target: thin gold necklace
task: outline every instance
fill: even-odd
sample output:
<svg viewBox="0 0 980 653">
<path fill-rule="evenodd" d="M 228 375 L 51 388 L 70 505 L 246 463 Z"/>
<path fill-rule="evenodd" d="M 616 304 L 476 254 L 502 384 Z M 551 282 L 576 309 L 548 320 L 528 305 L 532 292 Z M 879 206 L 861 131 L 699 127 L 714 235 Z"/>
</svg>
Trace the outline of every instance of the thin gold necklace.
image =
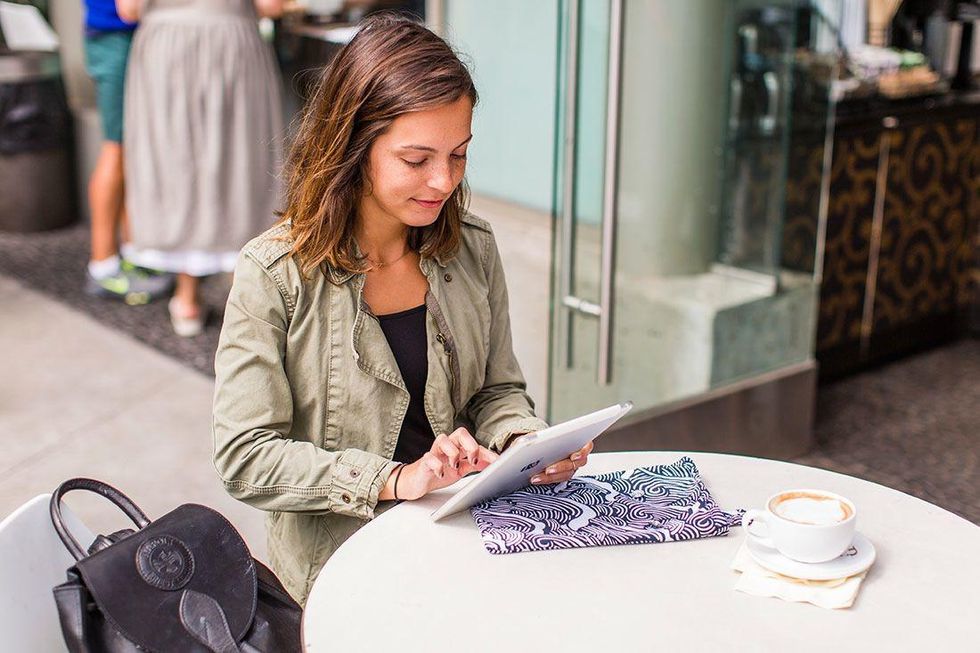
<svg viewBox="0 0 980 653">
<path fill-rule="evenodd" d="M 384 267 L 389 267 L 401 260 L 412 251 L 411 247 L 406 246 L 406 250 L 398 257 L 388 262 L 376 261 L 372 258 L 366 255 L 365 256 L 369 262 L 373 264 L 372 269 L 380 269 Z"/>
</svg>

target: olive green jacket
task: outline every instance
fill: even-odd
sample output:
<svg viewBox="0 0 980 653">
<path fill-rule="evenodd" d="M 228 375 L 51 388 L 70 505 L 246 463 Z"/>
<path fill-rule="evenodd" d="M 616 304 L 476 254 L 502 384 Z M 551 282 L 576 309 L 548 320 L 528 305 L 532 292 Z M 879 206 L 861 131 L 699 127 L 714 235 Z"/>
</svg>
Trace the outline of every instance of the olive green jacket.
<svg viewBox="0 0 980 653">
<path fill-rule="evenodd" d="M 410 397 L 380 325 L 362 297 L 364 276 L 331 269 L 304 278 L 292 256 L 288 228 L 281 224 L 248 243 L 240 253 L 215 360 L 216 386 L 213 421 L 214 465 L 230 495 L 268 513 L 267 524 L 270 563 L 291 594 L 303 604 L 318 571 L 340 544 L 392 502 L 378 502 L 379 493 L 397 464 L 391 461 Z M 468 214 L 463 221 L 460 250 L 451 261 L 423 258 L 419 266 L 430 284 L 427 295 L 428 373 L 423 405 L 434 433 L 449 433 L 458 425 L 468 426 L 480 444 L 499 452 L 511 434 L 542 429 L 546 424 L 536 417 L 512 346 L 506 285 L 496 244 L 488 223 Z"/>
</svg>

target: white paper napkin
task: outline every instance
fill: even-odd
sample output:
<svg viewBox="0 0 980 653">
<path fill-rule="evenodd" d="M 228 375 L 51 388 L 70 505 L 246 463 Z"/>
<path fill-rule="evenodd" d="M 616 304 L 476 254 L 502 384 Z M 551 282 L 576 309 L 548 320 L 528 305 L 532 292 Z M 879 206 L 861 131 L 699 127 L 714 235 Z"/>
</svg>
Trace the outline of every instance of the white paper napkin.
<svg viewBox="0 0 980 653">
<path fill-rule="evenodd" d="M 761 566 L 752 559 L 743 540 L 731 565 L 740 575 L 734 589 L 749 594 L 766 597 L 775 597 L 794 602 L 807 602 L 820 607 L 831 609 L 848 608 L 853 604 L 867 571 L 846 578 L 822 581 L 805 580 L 788 577 L 769 570 Z"/>
</svg>

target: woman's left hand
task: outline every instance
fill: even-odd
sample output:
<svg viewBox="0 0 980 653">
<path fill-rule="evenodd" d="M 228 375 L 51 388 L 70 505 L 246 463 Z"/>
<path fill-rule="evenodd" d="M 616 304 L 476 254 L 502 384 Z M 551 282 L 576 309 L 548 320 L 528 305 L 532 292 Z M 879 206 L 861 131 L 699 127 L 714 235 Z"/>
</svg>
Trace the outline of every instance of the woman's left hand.
<svg viewBox="0 0 980 653">
<path fill-rule="evenodd" d="M 570 480 L 574 475 L 576 471 L 587 463 L 588 457 L 593 448 L 593 443 L 590 441 L 580 450 L 572 454 L 567 458 L 554 463 L 548 466 L 543 473 L 538 474 L 531 478 L 531 483 L 535 485 L 554 484 Z"/>
</svg>

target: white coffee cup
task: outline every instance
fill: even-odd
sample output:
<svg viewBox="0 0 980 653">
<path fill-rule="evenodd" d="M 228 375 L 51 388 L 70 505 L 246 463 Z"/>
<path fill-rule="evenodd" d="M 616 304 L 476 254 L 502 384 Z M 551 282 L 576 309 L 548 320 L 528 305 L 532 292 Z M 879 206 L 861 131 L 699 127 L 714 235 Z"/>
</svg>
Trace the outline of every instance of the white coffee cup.
<svg viewBox="0 0 980 653">
<path fill-rule="evenodd" d="M 766 547 L 775 549 L 787 558 L 806 563 L 819 563 L 835 559 L 846 551 L 853 541 L 856 524 L 856 509 L 851 501 L 839 495 L 822 490 L 808 489 L 794 489 L 776 493 L 768 499 L 764 510 L 751 509 L 743 516 L 742 525 L 750 538 Z M 761 525 L 766 532 L 759 532 Z"/>
</svg>

